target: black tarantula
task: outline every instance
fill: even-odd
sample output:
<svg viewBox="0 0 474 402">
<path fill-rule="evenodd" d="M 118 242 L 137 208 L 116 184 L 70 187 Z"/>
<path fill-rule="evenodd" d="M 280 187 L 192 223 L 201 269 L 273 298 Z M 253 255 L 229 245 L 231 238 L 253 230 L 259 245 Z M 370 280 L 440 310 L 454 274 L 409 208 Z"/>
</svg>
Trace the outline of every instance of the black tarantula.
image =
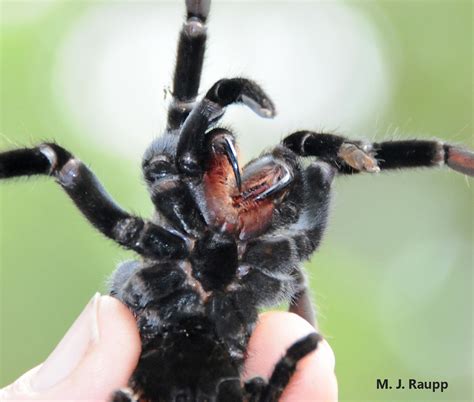
<svg viewBox="0 0 474 402">
<path fill-rule="evenodd" d="M 115 391 L 112 401 L 277 401 L 300 360 L 317 347 L 320 336 L 314 333 L 294 343 L 278 363 L 268 381 L 258 378 L 241 385 L 240 377 L 249 338 L 256 323 L 258 308 L 290 300 L 290 310 L 314 324 L 314 316 L 301 265 L 318 247 L 326 226 L 332 181 L 335 176 L 392 169 L 446 166 L 470 176 L 474 176 L 474 155 L 471 151 L 437 141 L 408 140 L 373 143 L 353 141 L 338 135 L 301 131 L 289 135 L 278 146 L 240 168 L 235 134 L 216 125 L 228 105 L 243 104 L 262 117 L 271 118 L 276 114 L 272 101 L 254 81 L 242 78 L 220 79 L 208 90 L 201 100 L 197 101 L 206 40 L 206 24 L 211 0 L 186 0 L 187 16 L 180 35 L 166 132 L 151 144 L 143 156 L 142 169 L 157 214 L 145 221 L 124 211 L 109 197 L 92 172 L 68 151 L 53 143 L 45 143 L 33 148 L 17 149 L 0 153 L 0 179 L 40 174 L 53 176 L 88 220 L 101 232 L 122 246 L 138 253 L 143 259 L 121 264 L 112 276 L 110 292 L 128 306 L 137 319 L 142 342 L 142 353 L 128 389 Z M 301 157 L 312 157 L 311 163 L 304 168 Z"/>
</svg>

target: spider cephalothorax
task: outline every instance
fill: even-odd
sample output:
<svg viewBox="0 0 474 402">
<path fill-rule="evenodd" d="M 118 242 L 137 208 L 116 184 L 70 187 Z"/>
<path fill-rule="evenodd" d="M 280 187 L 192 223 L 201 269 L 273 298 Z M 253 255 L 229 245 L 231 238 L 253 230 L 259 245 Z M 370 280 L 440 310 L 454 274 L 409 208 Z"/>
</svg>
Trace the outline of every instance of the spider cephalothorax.
<svg viewBox="0 0 474 402">
<path fill-rule="evenodd" d="M 236 137 L 230 130 L 217 126 L 227 106 L 240 103 L 264 118 L 275 116 L 275 107 L 268 96 L 256 82 L 242 77 L 218 80 L 197 103 L 206 37 L 206 23 L 210 0 L 186 0 L 187 18 L 181 32 L 166 131 L 149 146 L 142 160 L 143 174 L 156 212 L 148 221 L 123 210 L 109 197 L 92 172 L 69 152 L 54 143 L 0 153 L 0 178 L 40 174 L 53 176 L 92 225 L 117 243 L 138 253 L 142 259 L 121 264 L 110 279 L 110 292 L 129 307 L 136 317 L 142 341 L 142 353 L 128 389 L 117 391 L 112 397 L 114 401 L 277 401 L 300 360 L 317 347 L 320 337 L 314 333 L 295 343 L 276 366 L 268 381 L 257 378 L 242 384 L 240 378 L 248 341 L 257 319 L 258 308 L 288 301 L 290 309 L 313 324 L 315 320 L 300 264 L 318 248 L 326 226 L 332 182 L 335 176 L 363 172 L 374 173 L 388 169 L 446 165 L 465 174 L 474 175 L 474 154 L 470 151 L 437 141 L 389 141 L 378 143 L 355 141 L 333 134 L 300 131 L 287 136 L 279 145 L 243 166 L 240 162 Z M 303 157 L 308 158 L 308 163 L 300 163 Z"/>
</svg>

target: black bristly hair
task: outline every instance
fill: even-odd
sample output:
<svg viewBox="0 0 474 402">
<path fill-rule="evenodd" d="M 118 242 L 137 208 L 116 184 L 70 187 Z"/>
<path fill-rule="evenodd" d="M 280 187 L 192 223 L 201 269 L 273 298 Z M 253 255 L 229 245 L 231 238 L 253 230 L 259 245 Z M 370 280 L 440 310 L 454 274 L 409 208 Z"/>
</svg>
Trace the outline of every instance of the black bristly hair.
<svg viewBox="0 0 474 402">
<path fill-rule="evenodd" d="M 116 391 L 111 397 L 114 402 L 123 401 L 277 401 L 286 387 L 300 360 L 316 349 L 322 337 L 313 333 L 294 343 L 277 364 L 269 379 L 254 378 L 242 385 L 240 379 L 249 339 L 256 324 L 258 308 L 273 306 L 283 301 L 290 301 L 290 310 L 315 325 L 315 319 L 301 263 L 312 255 L 318 247 L 326 227 L 333 179 L 338 175 L 408 168 L 447 166 L 462 173 L 474 176 L 474 154 L 469 150 L 437 141 L 386 141 L 378 143 L 356 141 L 334 134 L 300 131 L 287 136 L 281 144 L 240 168 L 235 134 L 217 125 L 229 105 L 242 104 L 262 117 L 272 118 L 276 110 L 269 97 L 256 82 L 242 77 L 220 79 L 197 101 L 206 43 L 206 24 L 210 7 L 210 0 L 186 0 L 186 20 L 179 36 L 178 50 L 166 131 L 148 147 L 143 157 L 142 170 L 156 214 L 147 220 L 126 212 L 111 199 L 92 172 L 68 151 L 53 142 L 34 147 L 7 151 L 0 154 L 0 178 L 37 175 L 52 176 L 65 191 L 89 222 L 99 231 L 122 246 L 139 254 L 142 259 L 121 264 L 110 279 L 110 293 L 130 308 L 136 317 L 142 343 L 142 351 L 138 365 L 130 380 L 129 388 Z M 307 167 L 301 163 L 301 158 L 312 158 Z"/>
</svg>

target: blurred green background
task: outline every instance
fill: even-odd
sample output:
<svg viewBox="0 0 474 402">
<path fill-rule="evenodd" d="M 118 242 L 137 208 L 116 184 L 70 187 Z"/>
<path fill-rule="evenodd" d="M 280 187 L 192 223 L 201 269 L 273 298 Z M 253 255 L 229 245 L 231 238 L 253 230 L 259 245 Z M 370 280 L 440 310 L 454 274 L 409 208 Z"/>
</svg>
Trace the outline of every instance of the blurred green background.
<svg viewBox="0 0 474 402">
<path fill-rule="evenodd" d="M 336 183 L 332 221 L 320 251 L 306 266 L 319 312 L 321 329 L 335 350 L 341 401 L 418 401 L 425 400 L 472 401 L 473 357 L 473 198 L 472 181 L 451 172 L 437 170 L 395 173 L 339 179 Z M 89 38 L 89 46 L 107 55 L 106 41 L 87 16 L 101 8 L 101 13 L 116 12 L 118 7 L 152 7 L 157 24 L 171 24 L 174 33 L 161 32 L 159 39 L 167 43 L 166 49 L 138 47 L 138 51 L 156 55 L 168 73 L 161 79 L 170 80 L 176 37 L 183 11 L 181 3 L 59 2 L 2 2 L 1 6 L 1 149 L 29 145 L 53 138 L 89 164 L 113 196 L 125 207 L 146 216 L 153 211 L 140 176 L 140 153 L 134 151 L 134 142 L 147 144 L 162 126 L 165 106 L 160 86 L 146 67 L 143 80 L 160 93 L 150 106 L 147 95 L 123 96 L 122 107 L 157 110 L 160 114 L 149 118 L 153 133 L 131 132 L 131 139 L 100 140 L 100 134 L 84 135 L 90 119 L 114 121 L 115 117 L 68 91 L 68 79 L 79 81 L 92 100 L 100 97 L 94 93 L 103 89 L 88 81 L 89 47 L 82 52 L 76 41 L 67 42 L 79 21 Z M 52 179 L 42 178 L 1 183 L 0 386 L 5 385 L 23 372 L 44 360 L 97 289 L 106 293 L 105 281 L 119 261 L 133 257 L 94 231 Z M 380 97 L 372 96 L 372 110 L 363 109 L 363 97 L 353 102 L 360 105 L 363 118 L 342 124 L 344 133 L 354 138 L 441 138 L 472 147 L 473 71 L 472 1 L 389 1 L 339 3 L 347 14 L 363 20 L 385 67 Z M 247 113 L 232 112 L 231 117 L 243 120 L 240 137 L 247 155 L 256 155 L 262 149 L 256 138 L 262 127 L 274 133 L 266 145 L 273 143 L 296 126 L 317 129 L 325 123 L 310 118 L 318 115 L 304 93 L 322 92 L 323 100 L 335 95 L 342 108 L 355 90 L 352 83 L 357 80 L 361 94 L 375 90 L 374 75 L 354 72 L 355 78 L 347 80 L 347 90 L 333 95 L 330 88 L 312 88 L 305 73 L 288 76 L 286 72 L 301 65 L 311 69 L 326 62 L 314 47 L 305 50 L 314 56 L 310 66 L 294 57 L 286 67 L 277 55 L 288 47 L 299 51 L 300 38 L 317 43 L 319 26 L 294 18 L 317 14 L 323 2 L 289 3 L 216 3 L 213 9 L 209 32 L 219 32 L 219 23 L 229 32 L 217 33 L 232 46 L 246 33 L 243 55 L 219 58 L 219 37 L 209 44 L 207 63 L 213 70 L 247 58 L 251 72 L 242 67 L 242 72 L 256 77 L 271 94 L 275 93 L 277 106 L 289 100 L 310 116 L 293 118 L 289 128 L 280 121 L 259 123 Z M 449 387 L 443 394 L 426 391 L 375 390 L 376 378 L 449 381 Z M 258 58 L 265 51 L 253 37 L 264 37 L 267 33 L 257 21 L 279 28 L 281 37 L 267 39 L 276 42 L 272 60 Z M 130 94 L 125 67 L 122 78 L 116 82 L 115 90 Z M 60 60 L 69 51 L 68 62 L 77 68 L 69 79 Z M 289 115 L 292 111 L 279 107 L 280 116 Z M 205 84 L 221 77 L 205 76 Z M 328 110 L 337 118 L 337 104 Z M 272 17 L 287 23 L 273 24 Z M 222 76 L 233 69 L 222 67 Z M 126 113 L 117 109 L 117 119 Z M 133 149 L 124 156 L 123 147 Z M 122 23 L 116 20 L 118 33 Z"/>
</svg>

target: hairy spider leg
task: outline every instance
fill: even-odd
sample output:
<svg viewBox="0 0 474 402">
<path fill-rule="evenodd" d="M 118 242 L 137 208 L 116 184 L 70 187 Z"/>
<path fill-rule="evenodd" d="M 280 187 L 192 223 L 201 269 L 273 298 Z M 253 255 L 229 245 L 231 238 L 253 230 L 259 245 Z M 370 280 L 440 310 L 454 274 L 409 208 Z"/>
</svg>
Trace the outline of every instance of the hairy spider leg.
<svg viewBox="0 0 474 402">
<path fill-rule="evenodd" d="M 305 191 L 306 197 L 305 203 L 306 209 L 300 217 L 301 218 L 288 230 L 294 232 L 290 235 L 295 243 L 298 251 L 298 257 L 299 261 L 310 258 L 311 254 L 318 248 L 326 227 L 329 211 L 329 207 L 331 196 L 331 185 L 337 170 L 326 163 L 318 161 L 311 164 L 304 172 L 305 184 L 307 188 Z M 300 288 L 290 302 L 289 311 L 297 314 L 305 319 L 318 330 L 318 325 L 308 286 L 303 272 L 300 267 L 298 271 L 300 278 Z"/>
<path fill-rule="evenodd" d="M 301 290 L 296 293 L 294 297 L 290 300 L 289 307 L 288 311 L 297 315 L 303 318 L 311 324 L 315 329 L 319 330 L 317 319 L 311 297 L 304 275 L 301 275 L 302 279 L 300 283 Z M 301 268 L 299 271 L 302 274 Z"/>
<path fill-rule="evenodd" d="M 276 365 L 270 378 L 267 382 L 261 378 L 257 377 L 252 379 L 245 383 L 245 389 L 247 396 L 249 402 L 277 402 L 290 380 L 296 369 L 298 362 L 310 353 L 317 349 L 317 347 L 322 338 L 318 333 L 312 333 L 297 341 L 289 347 L 285 354 Z"/>
<path fill-rule="evenodd" d="M 242 286 L 253 289 L 257 299 L 253 302 L 258 306 L 266 306 L 273 299 L 279 288 L 285 286 L 288 294 L 295 295 L 290 304 L 289 310 L 299 315 L 311 324 L 316 327 L 315 315 L 304 274 L 301 268 L 300 262 L 309 258 L 319 245 L 327 224 L 331 194 L 331 185 L 337 170 L 324 162 L 319 161 L 311 164 L 303 171 L 303 183 L 304 189 L 300 192 L 305 195 L 302 202 L 305 206 L 297 221 L 276 235 L 264 236 L 249 241 L 242 257 L 241 266 L 250 266 L 255 268 L 241 279 Z"/>
<path fill-rule="evenodd" d="M 282 143 L 300 156 L 314 156 L 329 163 L 338 169 L 339 174 L 350 174 L 363 171 L 376 172 L 382 170 L 427 167 L 434 167 L 446 165 L 452 169 L 470 176 L 474 176 L 474 152 L 464 148 L 433 140 L 409 140 L 376 142 L 372 143 L 360 141 L 353 141 L 347 138 L 332 134 L 318 133 L 310 131 L 299 131 L 287 136 Z"/>
<path fill-rule="evenodd" d="M 289 305 L 289 311 L 298 315 L 317 328 L 315 315 L 305 277 L 296 254 L 295 240 L 283 234 L 279 236 L 271 236 L 250 241 L 244 254 L 240 266 L 242 270 L 248 266 L 253 268 L 240 281 L 242 287 L 252 289 L 252 295 L 251 302 L 259 307 L 266 307 L 274 303 L 276 294 L 284 295 L 281 299 L 287 300 L 290 295 L 294 295 Z"/>
<path fill-rule="evenodd" d="M 180 33 L 177 52 L 176 64 L 174 73 L 172 94 L 173 98 L 168 110 L 168 125 L 167 129 L 171 131 L 179 128 L 185 120 L 192 108 L 199 90 L 201 76 L 205 51 L 207 34 L 206 23 L 210 7 L 210 0 L 199 1 L 193 0 L 186 0 L 186 20 Z"/>
<path fill-rule="evenodd" d="M 181 172 L 193 176 L 200 176 L 203 172 L 203 160 L 207 152 L 205 148 L 207 130 L 221 118 L 227 106 L 237 103 L 242 103 L 251 108 L 254 112 L 263 117 L 269 118 L 275 116 L 275 108 L 272 102 L 268 96 L 258 84 L 248 79 L 240 78 L 234 78 L 230 79 L 222 79 L 216 82 L 209 90 L 201 101 L 195 105 L 182 127 L 177 149 L 177 164 Z"/>
<path fill-rule="evenodd" d="M 108 194 L 96 177 L 83 163 L 62 147 L 52 143 L 46 143 L 34 148 L 24 148 L 0 153 L 0 179 L 34 175 L 45 175 L 54 176 L 56 180 L 66 192 L 90 223 L 103 234 L 126 248 L 131 249 L 142 255 L 160 258 L 171 258 L 188 254 L 188 248 L 184 240 L 179 235 L 136 216 L 131 215 L 119 207 Z"/>
</svg>

